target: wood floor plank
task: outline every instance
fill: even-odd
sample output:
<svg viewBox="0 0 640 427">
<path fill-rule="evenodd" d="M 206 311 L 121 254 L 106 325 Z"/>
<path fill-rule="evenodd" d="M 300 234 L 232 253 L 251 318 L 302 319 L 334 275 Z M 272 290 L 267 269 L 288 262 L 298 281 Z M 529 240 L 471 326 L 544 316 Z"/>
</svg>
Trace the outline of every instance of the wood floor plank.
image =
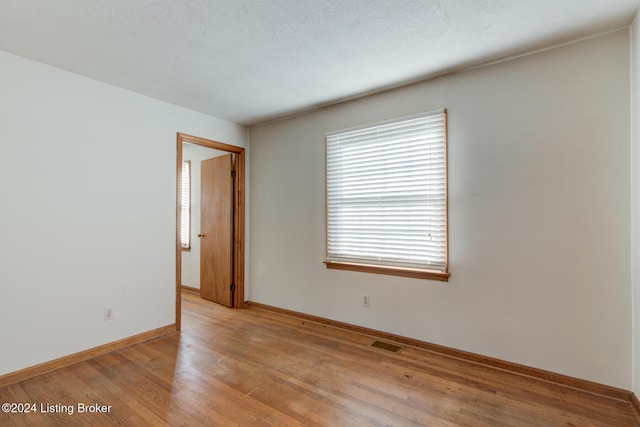
<svg viewBox="0 0 640 427">
<path fill-rule="evenodd" d="M 74 413 L 39 412 L 24 414 L 0 412 L 1 426 L 183 426 L 423 426 L 446 427 L 469 426 L 513 427 L 640 426 L 628 402 L 613 399 L 404 345 L 398 354 L 370 347 L 375 337 L 258 309 L 232 310 L 209 302 L 192 293 L 183 293 L 182 331 L 111 352 L 53 372 L 0 388 L 0 403 L 33 403 L 41 405 L 73 407 Z M 77 413 L 78 403 L 112 406 L 108 413 Z"/>
</svg>

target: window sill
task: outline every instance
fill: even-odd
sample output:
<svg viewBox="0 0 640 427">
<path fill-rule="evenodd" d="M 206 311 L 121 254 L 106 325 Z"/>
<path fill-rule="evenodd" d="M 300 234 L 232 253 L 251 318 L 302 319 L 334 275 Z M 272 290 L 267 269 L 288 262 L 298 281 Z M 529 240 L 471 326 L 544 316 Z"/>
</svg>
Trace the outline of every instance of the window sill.
<svg viewBox="0 0 640 427">
<path fill-rule="evenodd" d="M 181 247 L 181 251 L 184 252 L 190 252 L 191 248 L 192 247 Z"/>
<path fill-rule="evenodd" d="M 401 267 L 384 266 L 333 261 L 324 261 L 327 268 L 334 269 L 354 271 L 398 276 L 415 278 L 419 279 L 436 280 L 446 282 L 449 280 L 450 273 L 430 270 L 416 269 Z"/>
</svg>

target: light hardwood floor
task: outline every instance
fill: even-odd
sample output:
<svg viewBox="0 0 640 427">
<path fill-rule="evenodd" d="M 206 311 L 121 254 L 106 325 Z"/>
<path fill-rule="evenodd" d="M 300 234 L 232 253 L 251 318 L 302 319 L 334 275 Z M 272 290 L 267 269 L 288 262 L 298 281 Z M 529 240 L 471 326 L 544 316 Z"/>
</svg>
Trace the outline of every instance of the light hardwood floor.
<svg viewBox="0 0 640 427">
<path fill-rule="evenodd" d="M 370 347 L 375 338 L 257 309 L 233 310 L 211 303 L 187 292 L 183 296 L 183 328 L 181 332 L 158 338 L 0 389 L 0 402 L 36 403 L 39 412 L 26 414 L 0 414 L 0 426 L 104 426 L 111 425 L 134 426 L 188 425 L 201 426 L 282 426 L 297 425 L 320 426 L 556 426 L 639 426 L 628 402 L 618 401 L 405 346 L 398 354 Z M 89 405 L 111 405 L 109 413 L 77 413 L 78 402 Z M 41 405 L 73 406 L 74 413 L 41 413 Z"/>
</svg>

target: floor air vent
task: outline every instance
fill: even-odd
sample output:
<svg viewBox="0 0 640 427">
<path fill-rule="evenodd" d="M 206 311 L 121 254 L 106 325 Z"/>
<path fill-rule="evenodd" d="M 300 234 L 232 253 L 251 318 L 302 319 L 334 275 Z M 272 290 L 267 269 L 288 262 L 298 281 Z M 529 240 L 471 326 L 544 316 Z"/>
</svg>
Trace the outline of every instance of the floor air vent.
<svg viewBox="0 0 640 427">
<path fill-rule="evenodd" d="M 392 344 L 380 341 L 376 341 L 371 344 L 372 348 L 373 347 L 381 349 L 392 352 L 397 353 L 402 349 L 402 347 Z"/>
</svg>

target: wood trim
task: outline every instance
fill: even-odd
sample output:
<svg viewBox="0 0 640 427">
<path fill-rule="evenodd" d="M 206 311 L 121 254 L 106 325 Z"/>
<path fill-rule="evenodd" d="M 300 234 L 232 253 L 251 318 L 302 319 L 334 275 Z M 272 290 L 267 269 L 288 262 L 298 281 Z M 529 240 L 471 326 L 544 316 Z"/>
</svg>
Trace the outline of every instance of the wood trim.
<svg viewBox="0 0 640 427">
<path fill-rule="evenodd" d="M 30 367 L 0 376 L 0 388 L 12 384 L 65 367 L 79 363 L 111 352 L 158 337 L 175 332 L 176 330 L 175 325 L 172 324 L 122 339 L 96 347 L 46 362 Z"/>
<path fill-rule="evenodd" d="M 325 237 L 325 261 L 329 256 L 329 252 L 328 248 L 329 244 L 328 235 L 328 217 L 329 213 L 328 198 L 328 140 L 325 134 L 325 142 L 324 146 L 325 150 L 324 157 L 324 167 L 325 189 L 325 227 L 324 231 Z"/>
<path fill-rule="evenodd" d="M 427 279 L 447 282 L 451 273 L 444 272 L 406 268 L 402 267 L 383 266 L 333 261 L 325 261 L 326 267 L 330 269 L 346 270 L 353 271 L 407 277 L 422 279 Z"/>
<path fill-rule="evenodd" d="M 177 137 L 177 152 L 178 164 L 181 169 L 183 143 L 190 143 L 235 154 L 236 183 L 234 193 L 234 249 L 235 263 L 233 275 L 236 288 L 233 301 L 233 308 L 244 308 L 244 279 L 245 257 L 245 212 L 246 160 L 246 153 L 245 148 L 231 145 L 216 141 L 178 132 Z M 177 250 L 176 263 L 176 328 L 180 330 L 181 304 L 181 251 Z M 177 238 L 176 244 L 179 250 L 180 244 L 180 212 L 179 199 L 180 177 L 178 173 L 177 178 L 178 190 L 176 194 L 177 211 L 177 226 L 176 230 Z"/>
<path fill-rule="evenodd" d="M 638 421 L 640 424 L 640 402 L 637 396 L 634 392 L 631 392 L 630 401 L 630 403 L 632 410 Z"/>
<path fill-rule="evenodd" d="M 431 343 L 355 325 L 281 308 L 254 302 L 248 302 L 248 307 L 276 313 L 354 332 L 417 348 L 488 367 L 568 387 L 619 401 L 628 402 L 632 401 L 631 392 L 626 390 L 535 368 L 453 348 Z"/>
<path fill-rule="evenodd" d="M 244 153 L 245 149 L 242 147 L 231 145 L 220 142 L 199 137 L 183 133 L 178 132 L 177 135 L 180 142 L 190 143 L 207 147 L 223 151 L 234 153 Z"/>
<path fill-rule="evenodd" d="M 449 233 L 448 206 L 449 206 L 448 199 L 449 201 L 448 192 L 448 159 L 448 113 L 446 108 L 443 109 L 444 121 L 444 171 L 445 177 L 444 182 L 445 190 L 445 270 L 449 276 Z M 448 282 L 448 275 L 446 280 Z"/>
<path fill-rule="evenodd" d="M 200 295 L 200 289 L 198 288 L 185 285 L 181 285 L 181 290 L 193 293 Z"/>
<path fill-rule="evenodd" d="M 181 269 L 182 264 L 181 229 L 181 218 L 182 214 L 181 205 L 181 185 L 182 163 L 183 156 L 182 149 L 182 139 L 180 134 L 178 132 L 177 137 L 176 175 L 176 238 L 175 242 L 176 248 L 175 252 L 176 258 L 176 274 L 175 317 L 175 327 L 178 332 L 181 328 L 181 288 L 180 286 L 182 278 Z"/>
<path fill-rule="evenodd" d="M 235 166 L 236 174 L 234 217 L 234 241 L 235 254 L 234 273 L 236 289 L 234 296 L 234 307 L 239 308 L 243 308 L 245 303 L 244 294 L 245 247 L 245 206 L 246 202 L 245 197 L 245 151 L 243 150 L 237 153 Z"/>
</svg>

